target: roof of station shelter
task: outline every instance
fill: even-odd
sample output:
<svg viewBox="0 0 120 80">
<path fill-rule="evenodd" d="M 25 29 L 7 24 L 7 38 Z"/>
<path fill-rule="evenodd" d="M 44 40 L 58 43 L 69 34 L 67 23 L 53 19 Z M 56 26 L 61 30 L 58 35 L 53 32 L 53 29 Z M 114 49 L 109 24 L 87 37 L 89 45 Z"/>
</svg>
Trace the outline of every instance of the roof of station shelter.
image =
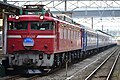
<svg viewBox="0 0 120 80">
<path fill-rule="evenodd" d="M 7 13 L 8 11 L 8 14 L 14 13 L 18 13 L 21 8 L 21 7 L 16 6 L 8 3 L 4 3 L 3 1 L 0 1 L 0 11 L 1 13 L 4 8 Z"/>
</svg>

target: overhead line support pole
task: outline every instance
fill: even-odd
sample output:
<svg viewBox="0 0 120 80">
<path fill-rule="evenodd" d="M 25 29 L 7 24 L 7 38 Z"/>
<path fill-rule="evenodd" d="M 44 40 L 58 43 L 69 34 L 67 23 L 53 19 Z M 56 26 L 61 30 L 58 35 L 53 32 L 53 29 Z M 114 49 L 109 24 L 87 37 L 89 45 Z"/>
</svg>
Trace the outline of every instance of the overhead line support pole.
<svg viewBox="0 0 120 80">
<path fill-rule="evenodd" d="M 65 13 L 67 10 L 67 0 L 65 0 Z"/>
<path fill-rule="evenodd" d="M 3 9 L 3 31 L 2 29 L 3 33 L 2 32 L 3 36 L 3 54 L 6 54 L 7 44 L 7 14 L 5 14 L 5 9 Z M 7 3 L 7 0 L 3 0 L 4 3 Z"/>
</svg>

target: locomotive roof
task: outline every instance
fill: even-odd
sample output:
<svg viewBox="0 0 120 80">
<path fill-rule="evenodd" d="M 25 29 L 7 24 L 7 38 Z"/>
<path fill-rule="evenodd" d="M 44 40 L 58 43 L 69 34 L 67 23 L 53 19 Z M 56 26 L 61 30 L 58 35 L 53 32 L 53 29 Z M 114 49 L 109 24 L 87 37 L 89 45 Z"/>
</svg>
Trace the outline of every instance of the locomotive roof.
<svg viewBox="0 0 120 80">
<path fill-rule="evenodd" d="M 19 17 L 21 21 L 40 21 L 40 15 L 20 15 Z M 49 20 L 54 20 L 52 17 L 44 16 L 44 19 Z M 8 20 L 16 20 L 15 17 L 11 17 L 13 18 L 8 18 Z M 19 20 L 18 19 L 18 21 L 19 21 Z"/>
<path fill-rule="evenodd" d="M 46 5 L 38 4 L 33 5 L 29 4 L 30 5 L 23 5 L 22 9 L 20 11 L 20 15 L 24 15 L 31 14 L 35 15 L 38 14 L 36 15 L 43 14 L 48 11 L 50 11 L 48 7 Z"/>
<path fill-rule="evenodd" d="M 77 25 L 75 25 L 65 21 L 54 18 L 54 20 L 56 20 L 63 23 L 73 26 L 74 26 L 78 28 L 82 28 Z"/>
<path fill-rule="evenodd" d="M 21 21 L 44 21 L 44 20 L 40 20 L 40 15 L 21 15 L 19 17 Z M 59 20 L 60 19 L 54 18 L 54 17 L 44 16 L 44 18 L 45 20 L 49 20 L 49 21 L 58 21 L 62 23 L 64 23 L 75 27 L 80 28 L 79 26 L 70 23 L 62 20 Z M 15 19 L 15 17 L 8 18 L 9 21 L 14 21 L 15 20 L 18 21 Z M 19 20 L 18 20 L 19 21 Z"/>
</svg>

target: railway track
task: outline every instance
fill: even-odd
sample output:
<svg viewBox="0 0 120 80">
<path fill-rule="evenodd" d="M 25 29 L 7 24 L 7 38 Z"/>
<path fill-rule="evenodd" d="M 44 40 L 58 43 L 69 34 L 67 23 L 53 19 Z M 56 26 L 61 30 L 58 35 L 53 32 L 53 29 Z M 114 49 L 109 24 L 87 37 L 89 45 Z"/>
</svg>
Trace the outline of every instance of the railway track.
<svg viewBox="0 0 120 80">
<path fill-rule="evenodd" d="M 120 49 L 119 47 L 118 49 L 113 51 L 101 64 L 88 75 L 85 79 L 86 80 L 109 80 L 111 77 L 112 73 L 114 70 L 116 64 L 120 55 L 120 51 L 119 53 Z"/>
<path fill-rule="evenodd" d="M 23 77 L 19 75 L 15 75 L 13 76 L 3 77 L 5 78 L 1 79 L 0 80 L 37 80 L 35 79 L 40 78 L 40 77 L 41 76 L 37 75 L 31 77 L 25 78 L 27 77 Z"/>
<path fill-rule="evenodd" d="M 35 76 L 30 77 L 27 79 L 25 80 L 37 80 L 35 79 L 39 78 L 41 77 L 39 75 L 35 75 Z"/>
<path fill-rule="evenodd" d="M 1 79 L 0 80 L 15 80 L 21 78 L 21 76 L 19 75 L 15 75 L 13 76 L 3 77 L 5 78 Z"/>
</svg>

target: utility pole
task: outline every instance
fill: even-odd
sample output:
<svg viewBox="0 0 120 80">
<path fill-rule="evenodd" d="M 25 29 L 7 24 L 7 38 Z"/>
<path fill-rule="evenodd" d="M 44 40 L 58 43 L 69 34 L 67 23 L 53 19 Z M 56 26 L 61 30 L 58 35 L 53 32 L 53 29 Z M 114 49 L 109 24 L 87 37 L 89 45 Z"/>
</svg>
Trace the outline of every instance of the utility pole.
<svg viewBox="0 0 120 80">
<path fill-rule="evenodd" d="M 67 10 L 67 0 L 65 0 L 65 13 Z"/>
<path fill-rule="evenodd" d="M 93 17 L 91 17 L 91 24 L 93 30 Z"/>
<path fill-rule="evenodd" d="M 2 44 L 3 50 L 3 54 L 6 54 L 7 44 L 7 14 L 5 14 L 5 9 L 3 9 L 3 30 L 1 31 L 3 31 L 2 35 L 3 41 L 3 46 Z M 4 3 L 7 3 L 7 0 L 3 0 Z"/>
</svg>

